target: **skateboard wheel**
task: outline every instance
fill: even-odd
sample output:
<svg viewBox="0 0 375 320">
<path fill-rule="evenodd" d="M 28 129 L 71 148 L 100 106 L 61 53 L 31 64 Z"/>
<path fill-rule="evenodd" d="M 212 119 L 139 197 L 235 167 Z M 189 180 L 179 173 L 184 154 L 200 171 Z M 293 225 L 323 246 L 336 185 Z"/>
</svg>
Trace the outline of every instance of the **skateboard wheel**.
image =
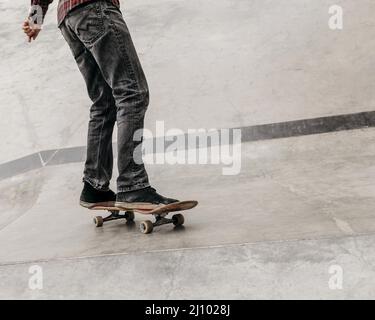
<svg viewBox="0 0 375 320">
<path fill-rule="evenodd" d="M 140 227 L 140 231 L 144 234 L 148 234 L 152 232 L 153 230 L 153 223 L 150 221 L 149 220 L 141 222 Z"/>
<path fill-rule="evenodd" d="M 98 216 L 94 218 L 94 223 L 96 226 L 97 227 L 102 227 L 104 222 L 102 217 L 100 216 Z"/>
<path fill-rule="evenodd" d="M 125 217 L 128 222 L 130 222 L 134 221 L 135 217 L 135 216 L 134 212 L 130 211 L 126 211 L 128 212 L 125 212 Z"/>
<path fill-rule="evenodd" d="M 172 221 L 175 226 L 180 226 L 184 224 L 185 220 L 184 221 L 184 216 L 181 214 L 176 214 L 172 217 Z"/>
</svg>

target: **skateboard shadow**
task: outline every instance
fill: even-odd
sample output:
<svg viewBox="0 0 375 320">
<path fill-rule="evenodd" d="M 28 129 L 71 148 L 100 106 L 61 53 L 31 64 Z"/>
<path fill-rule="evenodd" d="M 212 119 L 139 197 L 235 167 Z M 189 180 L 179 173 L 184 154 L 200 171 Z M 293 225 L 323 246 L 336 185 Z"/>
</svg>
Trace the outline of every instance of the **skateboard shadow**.
<svg viewBox="0 0 375 320">
<path fill-rule="evenodd" d="M 186 230 L 185 226 L 183 225 L 179 226 L 175 226 L 173 229 L 173 232 L 179 233 L 180 232 L 185 232 Z"/>
<path fill-rule="evenodd" d="M 126 221 L 126 223 L 124 224 L 126 228 L 126 229 L 130 230 L 134 230 L 136 227 L 136 222 L 134 221 Z"/>
</svg>

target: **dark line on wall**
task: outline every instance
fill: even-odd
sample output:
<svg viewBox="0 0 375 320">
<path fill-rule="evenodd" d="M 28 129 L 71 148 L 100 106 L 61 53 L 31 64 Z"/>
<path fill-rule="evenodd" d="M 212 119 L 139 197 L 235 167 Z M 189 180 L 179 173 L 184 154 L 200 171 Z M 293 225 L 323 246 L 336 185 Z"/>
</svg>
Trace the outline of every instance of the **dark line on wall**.
<svg viewBox="0 0 375 320">
<path fill-rule="evenodd" d="M 283 138 L 325 133 L 366 128 L 375 127 L 375 111 L 369 111 L 360 113 L 339 115 L 299 120 L 235 128 L 228 129 L 231 133 L 235 129 L 241 130 L 242 136 L 241 142 L 247 142 Z M 16 175 L 47 166 L 53 166 L 62 164 L 84 162 L 86 154 L 86 146 L 74 147 L 41 151 L 6 163 L 0 164 L 0 180 L 2 180 Z M 156 145 L 157 139 L 165 139 L 163 138 L 155 138 L 152 140 L 145 140 L 144 143 L 152 147 Z M 174 141 L 165 142 L 165 150 L 170 144 Z M 185 142 L 190 137 L 185 133 Z M 114 153 L 116 153 L 116 146 L 114 146 Z"/>
<path fill-rule="evenodd" d="M 371 111 L 365 112 L 351 114 L 337 115 L 333 116 L 299 120 L 277 123 L 252 126 L 240 128 L 242 131 L 242 142 L 248 142 L 252 141 L 273 139 L 291 137 L 324 133 L 358 129 L 371 127 L 375 127 L 375 111 Z"/>
</svg>

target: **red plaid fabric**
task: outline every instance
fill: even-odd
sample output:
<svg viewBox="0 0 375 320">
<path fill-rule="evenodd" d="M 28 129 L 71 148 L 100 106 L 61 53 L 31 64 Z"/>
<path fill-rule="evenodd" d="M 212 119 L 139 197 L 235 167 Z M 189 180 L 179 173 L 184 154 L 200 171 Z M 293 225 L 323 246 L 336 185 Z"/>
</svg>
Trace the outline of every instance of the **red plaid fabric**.
<svg viewBox="0 0 375 320">
<path fill-rule="evenodd" d="M 87 2 L 95 1 L 97 0 L 59 0 L 58 8 L 57 10 L 58 20 L 58 24 L 60 24 L 71 10 L 79 5 L 83 4 Z M 39 6 L 42 8 L 43 16 L 43 21 L 49 6 L 53 1 L 54 0 L 31 0 L 31 5 L 34 6 Z M 106 0 L 111 2 L 118 7 L 120 7 L 120 0 Z"/>
</svg>

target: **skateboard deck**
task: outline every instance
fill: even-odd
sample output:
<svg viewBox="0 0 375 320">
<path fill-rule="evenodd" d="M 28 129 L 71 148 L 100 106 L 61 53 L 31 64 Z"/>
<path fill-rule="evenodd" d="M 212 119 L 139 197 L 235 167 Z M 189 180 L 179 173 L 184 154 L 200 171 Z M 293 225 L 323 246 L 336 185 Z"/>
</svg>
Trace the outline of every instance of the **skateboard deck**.
<svg viewBox="0 0 375 320">
<path fill-rule="evenodd" d="M 140 229 L 142 233 L 147 234 L 152 232 L 154 228 L 166 224 L 173 224 L 176 226 L 180 226 L 184 224 L 184 216 L 181 214 L 174 214 L 171 218 L 167 218 L 168 214 L 173 212 L 189 210 L 197 206 L 198 202 L 194 200 L 189 201 L 183 201 L 174 203 L 167 205 L 149 205 L 145 207 L 137 206 L 133 208 L 129 206 L 124 207 L 106 206 L 100 205 L 89 208 L 91 210 L 103 210 L 107 211 L 111 214 L 104 218 L 101 216 L 95 216 L 94 221 L 96 227 L 102 227 L 105 222 L 122 219 L 125 219 L 129 222 L 133 222 L 135 217 L 134 212 L 146 215 L 153 215 L 155 218 L 155 222 L 149 221 L 151 220 L 142 221 L 140 225 Z"/>
</svg>

